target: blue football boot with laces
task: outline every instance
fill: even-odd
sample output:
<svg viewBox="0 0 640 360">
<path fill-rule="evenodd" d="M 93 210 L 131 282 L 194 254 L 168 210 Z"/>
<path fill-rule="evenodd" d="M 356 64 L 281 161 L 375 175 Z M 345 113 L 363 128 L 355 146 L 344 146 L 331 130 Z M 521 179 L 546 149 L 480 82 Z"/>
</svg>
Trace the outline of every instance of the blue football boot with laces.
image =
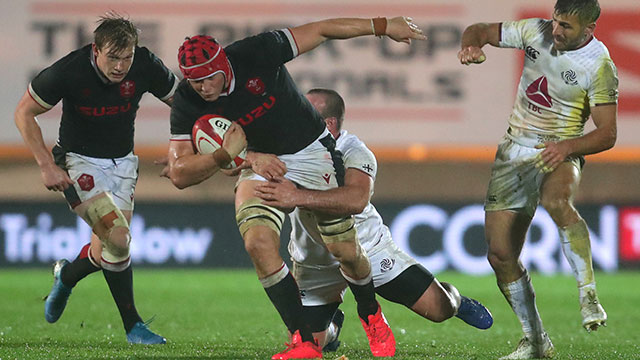
<svg viewBox="0 0 640 360">
<path fill-rule="evenodd" d="M 156 334 L 149 329 L 146 323 L 139 321 L 134 326 L 131 330 L 126 336 L 127 340 L 130 344 L 141 344 L 145 345 L 166 344 L 166 339 L 163 337 Z"/>
<path fill-rule="evenodd" d="M 493 323 L 493 318 L 491 313 L 486 307 L 476 300 L 461 295 L 461 302 L 456 316 L 461 319 L 466 323 L 479 329 L 485 330 L 491 327 Z"/>
<path fill-rule="evenodd" d="M 61 282 L 61 275 L 62 269 L 70 263 L 65 259 L 54 262 L 53 269 L 54 282 L 51 291 L 45 300 L 45 318 L 48 323 L 55 323 L 60 318 L 66 306 L 69 297 L 72 291 L 72 288 L 68 287 Z"/>
<path fill-rule="evenodd" d="M 344 317 L 344 312 L 339 309 L 337 309 L 332 319 L 332 323 L 336 326 L 337 330 L 335 338 L 324 346 L 322 350 L 324 352 L 336 352 L 341 343 L 339 339 L 340 332 L 344 321 L 345 315 Z"/>
</svg>

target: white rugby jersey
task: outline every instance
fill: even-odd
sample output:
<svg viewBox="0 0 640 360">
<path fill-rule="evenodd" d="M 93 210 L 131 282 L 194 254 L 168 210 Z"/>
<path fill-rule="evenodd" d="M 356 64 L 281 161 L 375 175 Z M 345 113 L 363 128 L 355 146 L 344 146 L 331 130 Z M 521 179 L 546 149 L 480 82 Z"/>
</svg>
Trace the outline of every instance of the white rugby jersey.
<svg viewBox="0 0 640 360">
<path fill-rule="evenodd" d="M 502 23 L 500 46 L 507 48 L 517 48 L 525 51 L 524 66 L 517 92 L 517 96 L 509 122 L 513 136 L 537 137 L 539 141 L 573 138 L 583 135 L 584 125 L 590 114 L 590 107 L 600 104 L 617 103 L 618 93 L 618 80 L 616 68 L 605 45 L 594 37 L 585 45 L 572 51 L 558 51 L 554 49 L 552 30 L 552 20 L 534 18 Z"/>
<path fill-rule="evenodd" d="M 296 209 L 289 214 L 292 226 L 289 249 L 292 259 L 307 266 L 322 265 L 334 265 L 338 263 L 325 247 L 317 227 L 314 216 L 307 210 Z M 375 181 L 377 170 L 377 162 L 374 155 L 358 137 L 342 130 L 336 142 L 336 149 L 342 152 L 345 169 L 357 169 L 366 173 Z M 373 253 L 375 247 L 390 239 L 389 229 L 383 222 L 381 217 L 373 205 L 369 202 L 362 213 L 355 215 L 355 224 L 358 238 L 362 246 L 369 254 Z M 369 197 L 373 196 L 373 184 Z"/>
</svg>

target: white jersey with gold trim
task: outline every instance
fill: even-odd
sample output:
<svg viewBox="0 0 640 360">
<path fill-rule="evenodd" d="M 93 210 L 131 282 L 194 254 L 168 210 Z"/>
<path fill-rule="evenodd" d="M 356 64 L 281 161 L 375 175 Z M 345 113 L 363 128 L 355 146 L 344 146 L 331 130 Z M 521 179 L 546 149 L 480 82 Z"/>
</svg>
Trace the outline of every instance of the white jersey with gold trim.
<svg viewBox="0 0 640 360">
<path fill-rule="evenodd" d="M 317 229 L 315 218 L 309 211 L 296 208 L 290 215 L 292 229 L 289 247 L 289 251 L 293 260 L 306 266 L 329 266 L 339 264 L 336 260 L 327 250 Z M 377 162 L 374 155 L 358 137 L 342 130 L 336 142 L 336 149 L 342 152 L 345 169 L 357 169 L 369 175 L 375 181 L 377 170 Z M 362 213 L 355 215 L 355 223 L 358 239 L 369 255 L 375 252 L 375 247 L 383 244 L 391 239 L 388 227 L 384 225 L 381 217 L 373 205 L 369 202 Z M 370 198 L 373 194 L 373 183 L 372 185 Z"/>
<path fill-rule="evenodd" d="M 509 122 L 510 127 L 509 136 L 531 138 L 539 142 L 559 140 L 583 136 L 584 126 L 590 115 L 590 107 L 602 104 L 617 103 L 618 93 L 618 80 L 616 68 L 605 45 L 594 37 L 585 45 L 572 51 L 558 51 L 554 49 L 552 30 L 552 20 L 534 18 L 501 23 L 500 47 L 524 49 L 524 66 L 517 92 L 517 96 Z"/>
</svg>

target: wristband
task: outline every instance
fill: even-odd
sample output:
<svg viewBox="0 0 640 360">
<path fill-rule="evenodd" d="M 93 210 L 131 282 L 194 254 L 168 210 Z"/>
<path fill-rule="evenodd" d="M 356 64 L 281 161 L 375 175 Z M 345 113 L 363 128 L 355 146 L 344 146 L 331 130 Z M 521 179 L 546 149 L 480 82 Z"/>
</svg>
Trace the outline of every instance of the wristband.
<svg viewBox="0 0 640 360">
<path fill-rule="evenodd" d="M 225 149 L 221 147 L 213 152 L 212 155 L 217 164 L 219 168 L 225 168 L 232 160 L 232 159 L 229 154 Z"/>
<path fill-rule="evenodd" d="M 387 18 L 385 17 L 379 17 L 375 18 L 371 18 L 371 22 L 373 34 L 374 35 L 378 37 L 381 37 L 386 34 L 387 22 Z"/>
</svg>

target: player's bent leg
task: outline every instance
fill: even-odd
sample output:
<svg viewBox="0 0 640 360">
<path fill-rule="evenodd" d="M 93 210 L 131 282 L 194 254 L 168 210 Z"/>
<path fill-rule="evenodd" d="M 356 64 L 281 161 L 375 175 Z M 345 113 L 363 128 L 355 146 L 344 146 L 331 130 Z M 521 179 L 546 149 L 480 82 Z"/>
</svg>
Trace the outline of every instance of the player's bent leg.
<svg viewBox="0 0 640 360">
<path fill-rule="evenodd" d="M 484 330 L 490 328 L 493 323 L 493 318 L 491 312 L 477 300 L 461 295 L 455 287 L 449 283 L 443 282 L 442 286 L 450 295 L 454 303 L 453 307 L 457 310 L 455 316 L 459 318 L 468 324 L 479 329 Z"/>
<path fill-rule="evenodd" d="M 549 213 L 558 227 L 563 252 L 572 269 L 579 292 L 581 314 L 583 318 L 582 325 L 587 331 L 597 330 L 599 326 L 606 325 L 607 315 L 598 299 L 596 291 L 596 285 L 593 268 L 589 232 L 586 224 L 573 205 L 572 200 L 577 190 L 581 175 L 581 165 L 578 158 L 562 163 L 556 170 L 545 177 L 542 186 L 541 203 Z"/>
</svg>

